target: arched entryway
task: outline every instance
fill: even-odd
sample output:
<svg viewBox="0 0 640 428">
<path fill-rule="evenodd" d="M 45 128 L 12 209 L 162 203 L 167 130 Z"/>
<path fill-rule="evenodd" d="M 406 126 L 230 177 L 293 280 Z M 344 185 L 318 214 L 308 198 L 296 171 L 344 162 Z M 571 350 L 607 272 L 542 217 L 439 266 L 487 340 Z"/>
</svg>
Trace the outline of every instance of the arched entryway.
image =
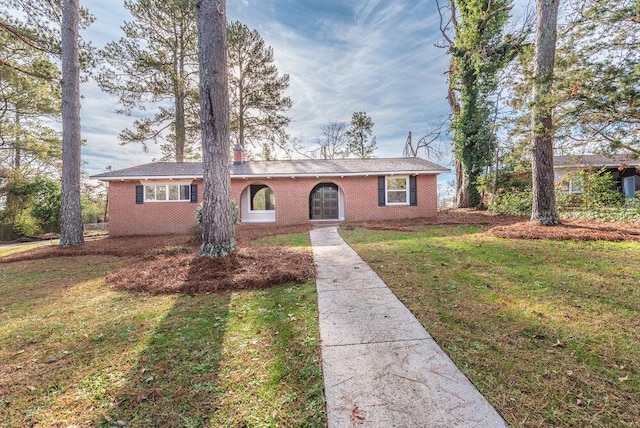
<svg viewBox="0 0 640 428">
<path fill-rule="evenodd" d="M 309 201 L 309 216 L 310 220 L 339 220 L 343 218 L 342 198 L 338 186 L 333 183 L 320 183 L 314 187 L 310 194 Z"/>
<path fill-rule="evenodd" d="M 261 183 L 255 183 L 246 187 L 242 193 L 240 203 L 240 220 L 244 223 L 252 223 L 275 222 L 276 218 L 275 195 L 273 191 L 268 185 Z"/>
</svg>

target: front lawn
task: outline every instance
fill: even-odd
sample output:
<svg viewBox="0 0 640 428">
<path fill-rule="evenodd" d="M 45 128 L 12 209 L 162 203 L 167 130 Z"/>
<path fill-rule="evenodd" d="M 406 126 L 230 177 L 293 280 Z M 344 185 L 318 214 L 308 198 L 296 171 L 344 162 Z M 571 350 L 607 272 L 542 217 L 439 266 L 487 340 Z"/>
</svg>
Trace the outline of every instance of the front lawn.
<svg viewBox="0 0 640 428">
<path fill-rule="evenodd" d="M 342 235 L 382 278 L 423 324 L 433 337 L 511 425 L 521 427 L 587 426 L 593 427 L 634 426 L 640 424 L 640 274 L 638 268 L 639 242 L 583 242 L 503 239 L 486 236 L 480 228 L 471 226 L 419 226 L 410 231 L 341 230 Z"/>
<path fill-rule="evenodd" d="M 105 277 L 132 263 L 136 259 L 106 255 L 81 255 L 0 263 L 0 418 L 2 426 L 116 426 L 125 424 L 129 427 L 167 426 L 184 427 L 219 426 L 319 426 L 326 424 L 318 341 L 316 295 L 313 280 L 298 285 L 292 283 L 263 290 L 223 291 L 198 295 L 165 294 L 156 296 L 112 290 L 105 284 Z M 288 239 L 280 238 L 284 246 Z"/>
</svg>

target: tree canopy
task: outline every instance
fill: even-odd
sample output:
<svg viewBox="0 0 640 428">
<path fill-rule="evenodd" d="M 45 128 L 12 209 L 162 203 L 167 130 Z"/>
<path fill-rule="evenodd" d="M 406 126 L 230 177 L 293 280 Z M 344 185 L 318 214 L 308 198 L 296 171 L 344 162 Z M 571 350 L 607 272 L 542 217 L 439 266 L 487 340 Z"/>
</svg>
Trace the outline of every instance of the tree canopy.
<svg viewBox="0 0 640 428">
<path fill-rule="evenodd" d="M 126 0 L 125 5 L 134 19 L 121 26 L 125 36 L 118 41 L 108 43 L 100 53 L 105 62 L 96 77 L 99 86 L 107 92 L 117 96 L 121 107 L 116 111 L 129 115 L 134 110 L 145 111 L 149 109 L 154 112 L 134 121 L 132 129 L 124 129 L 119 136 L 122 143 L 140 143 L 146 152 L 150 143 L 159 143 L 165 159 L 173 159 L 179 162 L 200 157 L 199 145 L 200 133 L 197 105 L 198 69 L 195 0 Z"/>
<path fill-rule="evenodd" d="M 347 140 L 346 150 L 348 155 L 359 158 L 373 158 L 377 147 L 376 137 L 371 138 L 373 133 L 373 127 L 374 123 L 371 117 L 368 116 L 366 112 L 354 112 L 351 119 L 351 123 L 349 128 L 346 132 Z"/>
<path fill-rule="evenodd" d="M 261 153 L 273 153 L 277 149 L 289 156 L 291 149 L 288 144 L 288 136 L 285 130 L 291 120 L 284 114 L 292 105 L 292 100 L 283 94 L 289 86 L 289 74 L 280 75 L 274 61 L 273 49 L 266 44 L 258 32 L 250 29 L 239 21 L 228 24 L 228 56 L 231 115 L 231 141 L 234 146 L 239 145 L 250 156 L 262 157 Z M 266 143 L 268 150 L 263 147 Z"/>
</svg>

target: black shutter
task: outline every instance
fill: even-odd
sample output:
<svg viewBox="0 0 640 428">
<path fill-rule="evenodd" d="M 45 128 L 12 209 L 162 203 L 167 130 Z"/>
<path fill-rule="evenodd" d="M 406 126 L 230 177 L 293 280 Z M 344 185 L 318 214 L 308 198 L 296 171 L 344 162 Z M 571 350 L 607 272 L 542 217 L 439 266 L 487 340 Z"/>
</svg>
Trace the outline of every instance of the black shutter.
<svg viewBox="0 0 640 428">
<path fill-rule="evenodd" d="M 417 176 L 410 176 L 409 179 L 409 188 L 410 206 L 417 206 Z"/>
<path fill-rule="evenodd" d="M 198 201 L 198 192 L 197 188 L 198 188 L 197 184 L 191 184 L 190 187 L 190 202 L 193 203 L 197 203 Z"/>
<path fill-rule="evenodd" d="M 378 206 L 385 206 L 385 176 L 378 176 Z"/>
<path fill-rule="evenodd" d="M 136 185 L 135 188 L 136 205 L 137 204 L 143 204 L 144 200 L 144 189 L 143 185 Z"/>
</svg>

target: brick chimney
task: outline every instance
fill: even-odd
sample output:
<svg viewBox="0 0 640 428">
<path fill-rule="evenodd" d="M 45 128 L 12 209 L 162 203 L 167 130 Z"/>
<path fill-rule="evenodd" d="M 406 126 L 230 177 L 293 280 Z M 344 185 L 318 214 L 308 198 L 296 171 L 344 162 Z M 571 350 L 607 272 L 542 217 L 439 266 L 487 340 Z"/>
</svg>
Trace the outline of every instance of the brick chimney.
<svg viewBox="0 0 640 428">
<path fill-rule="evenodd" d="M 236 145 L 233 150 L 234 150 L 234 164 L 244 163 L 244 152 L 241 146 L 240 145 Z"/>
</svg>

